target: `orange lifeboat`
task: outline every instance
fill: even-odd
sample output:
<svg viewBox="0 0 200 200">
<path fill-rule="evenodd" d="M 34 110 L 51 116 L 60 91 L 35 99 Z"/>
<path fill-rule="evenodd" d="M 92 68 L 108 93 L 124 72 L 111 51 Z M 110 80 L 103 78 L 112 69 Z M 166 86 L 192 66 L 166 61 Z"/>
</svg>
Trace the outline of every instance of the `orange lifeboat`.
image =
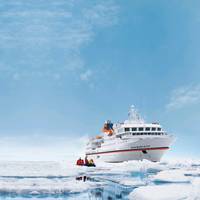
<svg viewBox="0 0 200 200">
<path fill-rule="evenodd" d="M 102 136 L 96 136 L 96 139 L 102 139 Z"/>
<path fill-rule="evenodd" d="M 109 137 L 110 136 L 112 135 L 114 131 L 113 128 L 113 123 L 112 125 L 111 121 L 107 120 L 109 121 L 106 121 L 102 130 L 102 132 L 106 133 Z"/>
</svg>

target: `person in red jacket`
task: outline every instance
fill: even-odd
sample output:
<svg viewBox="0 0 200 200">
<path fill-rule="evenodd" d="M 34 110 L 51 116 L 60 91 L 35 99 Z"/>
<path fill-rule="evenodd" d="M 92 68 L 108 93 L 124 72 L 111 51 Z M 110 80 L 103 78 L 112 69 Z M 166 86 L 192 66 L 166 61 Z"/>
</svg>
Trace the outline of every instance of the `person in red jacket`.
<svg viewBox="0 0 200 200">
<path fill-rule="evenodd" d="M 81 166 L 85 165 L 84 164 L 84 162 L 81 158 L 81 157 L 77 160 L 76 165 Z"/>
</svg>

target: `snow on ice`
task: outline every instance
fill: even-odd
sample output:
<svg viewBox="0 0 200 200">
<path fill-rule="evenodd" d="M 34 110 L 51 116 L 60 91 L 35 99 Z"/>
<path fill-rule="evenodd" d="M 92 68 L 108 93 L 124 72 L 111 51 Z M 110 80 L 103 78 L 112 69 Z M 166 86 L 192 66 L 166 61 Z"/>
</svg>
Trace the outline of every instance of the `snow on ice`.
<svg viewBox="0 0 200 200">
<path fill-rule="evenodd" d="M 72 198 L 79 199 L 84 197 L 85 193 L 96 188 L 103 188 L 107 187 L 112 188 L 112 194 L 114 190 L 118 190 L 118 185 L 122 188 L 128 188 L 127 198 L 135 200 L 176 200 L 180 199 L 195 200 L 200 200 L 200 161 L 176 161 L 168 161 L 157 163 L 143 160 L 145 161 L 132 161 L 121 163 L 107 163 L 97 162 L 97 168 L 78 167 L 72 162 L 65 161 L 59 162 L 26 162 L 18 161 L 14 162 L 0 161 L 0 198 L 2 194 L 33 195 L 33 198 L 39 194 L 46 194 L 50 195 L 57 194 L 69 194 L 74 193 L 78 195 Z M 91 178 L 87 181 L 77 181 L 75 177 L 82 177 L 83 175 Z M 55 199 L 50 196 L 49 198 Z M 118 191 L 118 196 L 120 195 Z"/>
</svg>

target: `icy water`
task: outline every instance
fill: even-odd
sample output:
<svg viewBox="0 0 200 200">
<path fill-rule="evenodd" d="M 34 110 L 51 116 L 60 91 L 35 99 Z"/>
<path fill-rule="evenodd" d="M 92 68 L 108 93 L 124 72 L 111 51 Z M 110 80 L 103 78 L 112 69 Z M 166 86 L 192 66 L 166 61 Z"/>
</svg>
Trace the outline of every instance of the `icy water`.
<svg viewBox="0 0 200 200">
<path fill-rule="evenodd" d="M 155 163 L 147 161 L 133 161 L 129 162 L 115 164 L 97 163 L 97 168 L 77 167 L 73 165 L 69 166 L 66 162 L 0 162 L 0 199 L 13 200 L 43 199 L 56 200 L 72 199 L 109 200 L 119 199 L 123 200 L 128 199 L 144 200 L 149 199 L 177 199 L 200 200 L 200 161 L 179 161 Z"/>
</svg>

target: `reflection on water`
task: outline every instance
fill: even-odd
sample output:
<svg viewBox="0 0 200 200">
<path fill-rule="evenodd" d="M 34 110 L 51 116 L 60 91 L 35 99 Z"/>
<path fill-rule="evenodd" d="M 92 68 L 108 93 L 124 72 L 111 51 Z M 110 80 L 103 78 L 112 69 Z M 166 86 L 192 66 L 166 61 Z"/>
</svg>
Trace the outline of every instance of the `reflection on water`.
<svg viewBox="0 0 200 200">
<path fill-rule="evenodd" d="M 137 172 L 131 172 L 127 174 L 111 174 L 107 173 L 101 174 L 97 174 L 93 175 L 88 173 L 87 176 L 85 174 L 81 174 L 77 177 L 70 177 L 76 181 L 87 182 L 96 182 L 95 186 L 88 190 L 83 192 L 77 192 L 73 193 L 61 191 L 58 191 L 58 193 L 53 193 L 53 187 L 52 190 L 52 194 L 51 191 L 40 191 L 40 193 L 33 191 L 29 191 L 25 189 L 19 193 L 15 191 L 9 190 L 11 191 L 6 191 L 0 190 L 0 199 L 9 200 L 28 200 L 32 199 L 36 200 L 41 199 L 56 200 L 54 199 L 61 200 L 74 200 L 78 199 L 85 200 L 89 199 L 90 200 L 113 200 L 117 199 L 122 200 L 128 200 L 128 194 L 137 186 L 127 186 L 120 183 L 120 181 L 126 180 L 126 179 L 134 181 L 140 180 L 144 182 L 148 180 L 148 176 L 157 173 L 157 171 L 152 169 L 147 170 L 143 169 Z M 62 177 L 55 180 L 59 181 L 66 181 Z M 18 177 L 14 177 L 15 181 L 19 180 Z M 27 177 L 23 177 L 26 183 Z M 7 177 L 1 177 L 6 178 Z M 45 177 L 44 180 L 45 182 Z"/>
<path fill-rule="evenodd" d="M 88 194 L 90 200 L 113 200 L 118 199 L 122 200 L 129 199 L 127 198 L 128 194 L 132 191 L 132 188 L 130 187 L 123 186 L 116 184 L 111 184 L 101 188 L 96 188 L 92 190 L 89 191 Z"/>
<path fill-rule="evenodd" d="M 129 199 L 127 197 L 130 192 L 131 192 L 133 188 L 114 183 L 111 182 L 101 187 L 94 188 L 82 193 L 75 193 L 71 194 L 67 193 L 57 194 L 19 194 L 15 192 L 5 192 L 1 191 L 0 194 L 0 199 L 5 200 L 20 200 L 18 199 L 24 200 L 37 199 L 41 199 L 56 200 L 54 199 L 65 200 L 81 199 L 98 200 L 114 200 L 116 199 L 125 200 Z"/>
</svg>

